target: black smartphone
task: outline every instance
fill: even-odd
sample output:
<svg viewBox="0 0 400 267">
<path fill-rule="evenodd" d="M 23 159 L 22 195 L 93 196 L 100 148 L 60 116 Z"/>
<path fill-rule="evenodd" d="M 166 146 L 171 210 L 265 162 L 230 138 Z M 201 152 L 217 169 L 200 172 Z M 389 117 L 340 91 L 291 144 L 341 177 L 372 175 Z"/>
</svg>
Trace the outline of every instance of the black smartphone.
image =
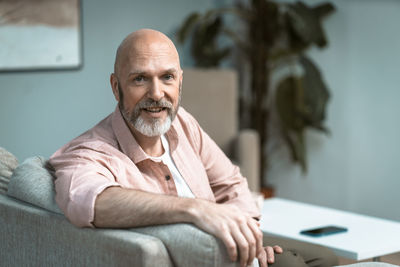
<svg viewBox="0 0 400 267">
<path fill-rule="evenodd" d="M 319 237 L 323 236 L 328 235 L 339 233 L 347 232 L 347 228 L 336 226 L 328 225 L 330 226 L 327 226 L 316 228 L 304 230 L 300 232 L 301 234 L 315 237 Z"/>
</svg>

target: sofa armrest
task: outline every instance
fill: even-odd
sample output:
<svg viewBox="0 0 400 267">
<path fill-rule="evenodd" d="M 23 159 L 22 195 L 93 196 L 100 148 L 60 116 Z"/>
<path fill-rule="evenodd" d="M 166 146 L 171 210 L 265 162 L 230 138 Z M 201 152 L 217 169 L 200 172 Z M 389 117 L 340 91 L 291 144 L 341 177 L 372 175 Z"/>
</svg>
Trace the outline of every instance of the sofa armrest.
<svg viewBox="0 0 400 267">
<path fill-rule="evenodd" d="M 6 196 L 0 194 L 0 235 L 3 239 L 0 243 L 0 256 L 2 263 L 6 266 L 150 266 L 172 266 L 168 253 L 163 243 L 157 238 L 132 231 L 112 229 L 87 229 L 77 228 L 67 221 L 64 216 L 38 208 Z"/>
<path fill-rule="evenodd" d="M 258 133 L 254 130 L 250 129 L 245 129 L 240 131 L 235 141 L 234 148 L 234 156 L 238 163 L 241 169 L 242 174 L 247 178 L 250 190 L 254 192 L 259 192 L 260 190 L 260 144 L 259 137 Z"/>
<path fill-rule="evenodd" d="M 232 262 L 229 258 L 226 247 L 221 240 L 199 229 L 193 225 L 181 223 L 179 224 L 175 224 L 149 227 L 132 229 L 133 231 L 156 237 L 162 241 L 166 247 L 173 263 L 177 267 L 196 266 L 219 267 L 229 267 L 240 266 L 239 262 Z"/>
</svg>

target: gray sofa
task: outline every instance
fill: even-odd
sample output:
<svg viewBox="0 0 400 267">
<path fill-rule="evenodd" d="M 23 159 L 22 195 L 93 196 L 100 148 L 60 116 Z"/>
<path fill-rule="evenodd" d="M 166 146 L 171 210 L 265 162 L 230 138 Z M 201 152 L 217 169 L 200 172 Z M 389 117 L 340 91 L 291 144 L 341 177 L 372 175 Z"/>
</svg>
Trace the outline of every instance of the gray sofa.
<svg viewBox="0 0 400 267">
<path fill-rule="evenodd" d="M 54 201 L 54 193 L 53 178 L 45 167 L 46 161 L 41 157 L 34 157 L 26 160 L 16 168 L 8 183 L 1 183 L 7 187 L 6 194 L 0 194 L 0 252 L 1 266 L 166 266 L 238 266 L 229 260 L 222 242 L 210 235 L 189 224 L 179 224 L 149 227 L 125 230 L 121 229 L 87 229 L 77 228 L 67 221 Z"/>
</svg>

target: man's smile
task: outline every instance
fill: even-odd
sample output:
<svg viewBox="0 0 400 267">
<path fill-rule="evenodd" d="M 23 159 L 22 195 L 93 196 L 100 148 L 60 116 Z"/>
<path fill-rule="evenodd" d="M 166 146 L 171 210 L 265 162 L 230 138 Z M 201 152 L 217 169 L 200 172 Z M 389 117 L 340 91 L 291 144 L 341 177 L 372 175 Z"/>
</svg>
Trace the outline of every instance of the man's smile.
<svg viewBox="0 0 400 267">
<path fill-rule="evenodd" d="M 157 113 L 167 109 L 166 107 L 146 107 L 148 108 L 143 108 L 144 111 L 153 113 Z"/>
<path fill-rule="evenodd" d="M 146 117 L 150 117 L 154 119 L 158 118 L 162 118 L 167 116 L 169 111 L 169 108 L 165 107 L 147 107 L 141 109 L 143 115 L 144 113 Z"/>
</svg>

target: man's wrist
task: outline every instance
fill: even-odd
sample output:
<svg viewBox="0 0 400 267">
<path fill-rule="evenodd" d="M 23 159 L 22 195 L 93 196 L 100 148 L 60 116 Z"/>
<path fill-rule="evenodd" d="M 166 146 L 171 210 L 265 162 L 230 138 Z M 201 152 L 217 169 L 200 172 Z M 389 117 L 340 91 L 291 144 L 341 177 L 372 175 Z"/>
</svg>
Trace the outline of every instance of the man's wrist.
<svg viewBox="0 0 400 267">
<path fill-rule="evenodd" d="M 197 199 L 187 198 L 179 198 L 179 203 L 176 211 L 177 211 L 178 220 L 184 222 L 191 223 L 195 223 L 195 222 L 198 217 L 198 210 L 196 202 L 198 201 Z"/>
<path fill-rule="evenodd" d="M 200 207 L 204 201 L 205 200 L 197 199 L 185 199 L 187 200 L 185 204 L 185 215 L 184 215 L 187 222 L 195 224 L 200 220 L 201 214 L 202 212 Z"/>
</svg>

